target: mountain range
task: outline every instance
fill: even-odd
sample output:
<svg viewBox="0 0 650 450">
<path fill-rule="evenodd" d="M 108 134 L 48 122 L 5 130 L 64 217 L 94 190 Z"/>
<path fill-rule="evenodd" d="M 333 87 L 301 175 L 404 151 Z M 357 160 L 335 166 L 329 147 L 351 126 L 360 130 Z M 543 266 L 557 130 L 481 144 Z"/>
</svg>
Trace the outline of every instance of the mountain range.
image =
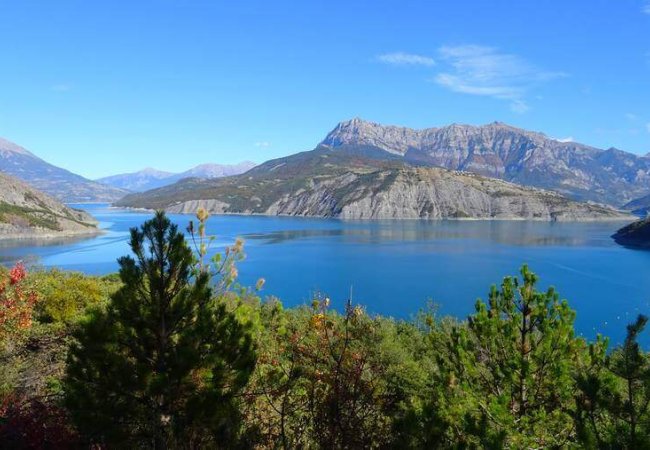
<svg viewBox="0 0 650 450">
<path fill-rule="evenodd" d="M 377 149 L 381 153 L 396 157 L 410 163 L 442 167 L 450 169 L 468 171 L 521 184 L 554 190 L 577 200 L 589 200 L 622 207 L 632 200 L 650 194 L 650 158 L 612 148 L 605 150 L 574 142 L 564 142 L 549 137 L 541 133 L 516 128 L 500 122 L 479 126 L 453 124 L 445 127 L 416 130 L 404 127 L 386 126 L 356 118 L 338 124 L 319 145 L 343 151 L 357 147 Z"/>
<path fill-rule="evenodd" d="M 1 238 L 54 237 L 97 233 L 96 223 L 92 217 L 85 212 L 68 207 L 51 197 L 31 187 L 24 182 L 14 177 L 0 173 L 0 234 Z"/>
<path fill-rule="evenodd" d="M 156 209 L 165 209 L 171 212 L 193 213 L 201 206 L 214 213 L 225 213 L 333 217 L 351 219 L 442 218 L 517 219 L 542 220 L 630 220 L 629 216 L 606 206 L 574 201 L 556 193 L 535 188 L 524 187 L 508 182 L 471 173 L 406 163 L 396 155 L 386 155 L 375 147 L 353 147 L 343 151 L 321 145 L 317 149 L 265 162 L 242 175 L 209 180 L 185 179 L 173 185 L 138 194 L 132 194 L 116 202 L 116 206 Z"/>
<path fill-rule="evenodd" d="M 0 171 L 18 178 L 35 188 L 65 203 L 104 202 L 112 202 L 132 192 L 140 192 L 175 183 L 183 178 L 212 178 L 235 175 L 245 172 L 255 166 L 254 162 L 246 161 L 232 165 L 208 164 L 202 164 L 180 173 L 165 172 L 150 168 L 136 172 L 105 177 L 97 180 L 90 180 L 60 167 L 55 166 L 38 157 L 23 147 L 0 137 Z"/>
<path fill-rule="evenodd" d="M 650 211 L 650 195 L 647 195 L 633 200 L 624 205 L 623 209 L 631 211 L 635 214 L 642 216 L 646 216 Z"/>
<path fill-rule="evenodd" d="M 67 203 L 84 202 L 111 202 L 120 198 L 127 194 L 127 191 L 93 181 L 51 164 L 38 157 L 24 148 L 7 140 L 0 138 L 0 172 L 11 175 L 24 181 L 32 187 L 44 192 L 59 200 Z"/>
<path fill-rule="evenodd" d="M 144 169 L 137 172 L 115 175 L 97 179 L 96 181 L 109 186 L 134 192 L 140 192 L 172 184 L 184 178 L 203 178 L 205 179 L 236 175 L 246 172 L 255 166 L 255 163 L 247 161 L 232 165 L 212 164 L 202 164 L 181 173 L 174 173 L 162 171 L 151 168 Z"/>
<path fill-rule="evenodd" d="M 163 208 L 178 212 L 192 212 L 200 206 L 207 206 L 214 212 L 235 213 L 306 215 L 357 218 L 399 218 L 410 217 L 433 218 L 457 217 L 480 218 L 517 218 L 555 220 L 613 218 L 623 216 L 616 209 L 650 193 L 650 158 L 612 149 L 604 150 L 574 142 L 562 142 L 540 133 L 520 129 L 498 122 L 482 126 L 458 125 L 421 130 L 377 124 L 356 118 L 338 124 L 314 150 L 266 162 L 241 175 L 217 180 L 184 180 L 176 184 L 123 198 L 116 205 L 145 208 Z"/>
<path fill-rule="evenodd" d="M 616 209 L 625 207 L 639 211 L 650 205 L 650 158 L 612 148 L 605 150 L 574 142 L 566 142 L 551 138 L 542 133 L 524 130 L 499 122 L 478 126 L 456 124 L 420 130 L 378 124 L 357 118 L 339 123 L 313 150 L 270 161 L 255 167 L 249 161 L 234 166 L 202 165 L 179 174 L 148 169 L 92 181 L 46 163 L 23 148 L 6 141 L 0 141 L 0 170 L 17 176 L 63 201 L 97 201 L 120 198 L 129 191 L 138 191 L 114 203 L 123 206 L 190 211 L 198 207 L 197 201 L 209 201 L 214 212 L 306 215 L 359 218 L 429 217 L 534 218 L 557 220 L 579 216 L 584 219 L 617 215 Z M 576 202 L 589 202 L 588 207 L 576 206 Z"/>
</svg>

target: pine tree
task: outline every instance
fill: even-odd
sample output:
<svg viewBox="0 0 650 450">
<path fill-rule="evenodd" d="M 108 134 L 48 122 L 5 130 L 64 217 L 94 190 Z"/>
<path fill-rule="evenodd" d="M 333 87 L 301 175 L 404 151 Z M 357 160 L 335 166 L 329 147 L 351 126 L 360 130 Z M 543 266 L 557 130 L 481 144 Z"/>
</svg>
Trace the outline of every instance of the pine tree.
<svg viewBox="0 0 650 450">
<path fill-rule="evenodd" d="M 581 392 L 578 398 L 578 420 L 582 442 L 585 447 L 592 448 L 627 449 L 650 449 L 650 356 L 642 351 L 638 342 L 638 336 L 644 329 L 648 321 L 646 316 L 640 315 L 634 323 L 628 325 L 626 338 L 623 344 L 606 356 L 604 352 L 600 352 L 600 357 L 594 358 L 593 369 L 578 377 L 578 382 Z"/>
<path fill-rule="evenodd" d="M 119 258 L 120 276 L 123 286 L 113 295 L 106 311 L 94 311 L 75 335 L 76 341 L 70 348 L 65 381 L 66 402 L 79 429 L 93 441 L 120 447 L 170 448 L 223 447 L 234 439 L 238 429 L 237 396 L 246 384 L 254 365 L 254 347 L 250 333 L 215 295 L 210 286 L 210 276 L 206 271 L 194 270 L 196 261 L 184 237 L 162 212 L 157 212 L 154 218 L 131 230 L 130 246 L 134 255 Z"/>
<path fill-rule="evenodd" d="M 576 362 L 584 343 L 574 337 L 573 322 L 576 315 L 551 287 L 547 292 L 536 291 L 537 276 L 524 266 L 521 271 L 523 284 L 516 278 L 508 277 L 504 279 L 500 290 L 493 286 L 487 304 L 479 300 L 476 305 L 476 313 L 469 317 L 468 324 L 456 327 L 449 339 L 446 355 L 441 361 L 441 385 L 446 386 L 439 407 L 447 413 L 442 415 L 450 425 L 450 441 L 490 448 L 519 448 L 562 447 L 573 437 L 572 412 L 575 385 L 573 375 Z"/>
</svg>

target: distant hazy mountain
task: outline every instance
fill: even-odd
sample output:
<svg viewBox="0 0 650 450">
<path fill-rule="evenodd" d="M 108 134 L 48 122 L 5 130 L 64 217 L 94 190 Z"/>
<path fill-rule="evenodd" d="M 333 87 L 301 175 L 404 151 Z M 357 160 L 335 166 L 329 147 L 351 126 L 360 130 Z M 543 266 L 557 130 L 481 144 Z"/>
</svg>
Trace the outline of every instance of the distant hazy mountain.
<svg viewBox="0 0 650 450">
<path fill-rule="evenodd" d="M 61 168 L 48 163 L 22 147 L 4 139 L 0 138 L 0 171 L 14 176 L 26 182 L 31 186 L 48 194 L 64 202 L 111 202 L 125 195 L 126 191 L 92 181 Z"/>
<path fill-rule="evenodd" d="M 51 197 L 29 186 L 24 182 L 14 177 L 0 173 L 0 239 L 11 238 L 38 237 L 54 237 L 93 233 L 97 232 L 96 223 L 90 215 L 84 212 L 70 208 Z"/>
<path fill-rule="evenodd" d="M 147 168 L 137 172 L 110 176 L 99 179 L 96 181 L 118 188 L 125 189 L 135 192 L 141 192 L 172 184 L 184 178 L 199 178 L 206 179 L 237 175 L 246 172 L 255 166 L 254 162 L 246 161 L 233 165 L 207 164 L 202 164 L 181 173 L 173 173 L 155 170 L 157 169 Z"/>
<path fill-rule="evenodd" d="M 646 216 L 650 211 L 650 195 L 647 195 L 633 200 L 624 205 L 624 209 L 632 211 L 635 214 L 642 216 Z"/>
<path fill-rule="evenodd" d="M 469 173 L 430 167 L 417 167 L 396 156 L 381 157 L 386 153 L 374 147 L 358 147 L 345 152 L 325 147 L 266 162 L 239 176 L 206 180 L 188 179 L 172 185 L 138 194 L 132 194 L 118 201 L 115 205 L 155 209 L 163 208 L 171 212 L 192 213 L 202 206 L 214 213 L 226 213 L 336 217 L 352 219 L 425 218 L 431 219 L 448 218 L 559 220 L 578 220 L 631 219 L 626 215 L 604 206 L 573 201 L 553 192 L 519 186 L 505 181 Z"/>
<path fill-rule="evenodd" d="M 164 180 L 174 175 L 173 173 L 161 171 L 151 168 L 146 168 L 137 172 L 115 175 L 102 178 L 96 180 L 97 182 L 118 188 L 136 192 L 144 191 L 165 185 Z"/>
<path fill-rule="evenodd" d="M 321 145 L 344 151 L 359 147 L 376 149 L 383 153 L 409 162 L 477 173 L 518 183 L 554 190 L 579 200 L 590 200 L 621 206 L 634 199 L 650 194 L 650 158 L 633 154 L 612 148 L 603 150 L 574 142 L 560 142 L 541 133 L 528 131 L 497 122 L 482 126 L 457 125 L 419 130 L 402 127 L 382 125 L 358 119 L 342 122 L 322 141 Z"/>
</svg>

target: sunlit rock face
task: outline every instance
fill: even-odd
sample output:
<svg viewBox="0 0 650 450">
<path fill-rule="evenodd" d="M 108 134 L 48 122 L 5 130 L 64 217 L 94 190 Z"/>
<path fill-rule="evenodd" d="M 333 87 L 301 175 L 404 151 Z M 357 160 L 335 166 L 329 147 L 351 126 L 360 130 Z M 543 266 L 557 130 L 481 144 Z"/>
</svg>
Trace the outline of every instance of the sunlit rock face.
<svg viewBox="0 0 650 450">
<path fill-rule="evenodd" d="M 387 126 L 362 120 L 357 118 L 337 125 L 320 144 L 342 150 L 360 146 L 373 147 L 411 162 L 473 172 L 523 184 L 555 190 L 580 200 L 589 200 L 621 206 L 634 199 L 650 193 L 650 158 L 640 156 L 614 149 L 603 150 L 574 142 L 562 142 L 540 133 L 523 130 L 498 122 L 482 126 L 456 125 L 418 130 L 403 127 Z"/>
<path fill-rule="evenodd" d="M 14 177 L 0 173 L 0 239 L 32 237 L 59 237 L 83 234 L 92 234 L 97 232 L 96 223 L 92 217 L 85 212 L 73 209 L 64 205 L 55 199 L 31 187 L 24 182 Z"/>
</svg>

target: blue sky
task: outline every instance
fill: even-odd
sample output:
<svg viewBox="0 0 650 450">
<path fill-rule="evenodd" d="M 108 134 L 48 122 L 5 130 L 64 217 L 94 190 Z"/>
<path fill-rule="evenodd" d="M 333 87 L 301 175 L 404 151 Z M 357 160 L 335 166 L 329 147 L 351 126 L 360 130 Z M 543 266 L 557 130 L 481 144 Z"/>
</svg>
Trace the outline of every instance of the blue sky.
<svg viewBox="0 0 650 450">
<path fill-rule="evenodd" d="M 49 161 L 90 178 L 151 167 L 179 172 L 202 162 L 231 163 L 247 159 L 258 162 L 313 148 L 337 122 L 357 116 L 374 121 L 420 128 L 456 123 L 483 124 L 496 120 L 605 148 L 612 146 L 641 154 L 650 151 L 650 2 L 644 0 L 338 1 L 200 1 L 178 0 L 135 1 L 0 1 L 0 135 L 22 145 Z"/>
</svg>

